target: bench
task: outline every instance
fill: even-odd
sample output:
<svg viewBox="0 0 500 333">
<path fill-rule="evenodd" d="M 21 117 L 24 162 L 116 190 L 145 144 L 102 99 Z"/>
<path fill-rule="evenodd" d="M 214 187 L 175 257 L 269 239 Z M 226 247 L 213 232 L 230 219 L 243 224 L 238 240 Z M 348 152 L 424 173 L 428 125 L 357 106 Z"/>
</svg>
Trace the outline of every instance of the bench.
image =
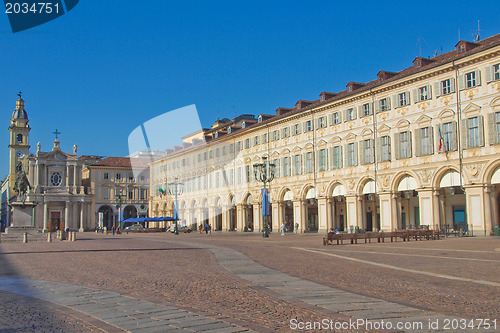
<svg viewBox="0 0 500 333">
<path fill-rule="evenodd" d="M 323 237 L 323 245 L 332 245 L 335 240 L 337 244 L 343 245 L 344 240 L 348 240 L 352 244 L 357 244 L 359 239 L 364 239 L 365 243 L 371 243 L 371 239 L 376 239 L 378 243 L 385 242 L 385 238 L 390 238 L 391 242 L 397 242 L 399 238 L 405 241 L 409 241 L 413 238 L 416 240 L 422 240 L 422 238 L 429 240 L 441 239 L 440 238 L 439 230 L 420 229 L 397 229 L 392 232 L 373 232 L 351 233 L 342 233 L 336 234 L 330 233 Z"/>
</svg>

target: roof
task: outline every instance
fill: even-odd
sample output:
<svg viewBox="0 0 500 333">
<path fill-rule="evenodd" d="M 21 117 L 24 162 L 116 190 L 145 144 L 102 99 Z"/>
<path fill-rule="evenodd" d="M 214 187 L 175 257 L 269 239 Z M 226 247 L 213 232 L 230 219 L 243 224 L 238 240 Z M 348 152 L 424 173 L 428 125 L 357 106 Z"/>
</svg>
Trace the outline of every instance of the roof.
<svg viewBox="0 0 500 333">
<path fill-rule="evenodd" d="M 132 160 L 128 157 L 108 157 L 104 159 L 103 159 L 92 165 L 89 167 L 97 167 L 95 166 L 103 167 L 126 168 L 132 168 L 131 161 Z M 147 167 L 150 160 L 148 159 L 144 159 L 134 158 L 134 167 L 137 166 L 142 166 Z"/>
<path fill-rule="evenodd" d="M 24 107 L 24 100 L 20 98 L 16 101 L 16 107 L 13 113 L 12 118 L 13 119 L 24 119 L 28 120 L 27 112 L 26 111 Z"/>
</svg>

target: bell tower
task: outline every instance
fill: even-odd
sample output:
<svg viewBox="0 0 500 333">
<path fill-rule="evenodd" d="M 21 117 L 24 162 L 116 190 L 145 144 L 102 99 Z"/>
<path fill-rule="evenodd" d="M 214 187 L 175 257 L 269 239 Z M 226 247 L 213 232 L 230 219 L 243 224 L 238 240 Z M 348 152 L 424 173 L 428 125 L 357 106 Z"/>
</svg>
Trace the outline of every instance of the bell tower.
<svg viewBox="0 0 500 333">
<path fill-rule="evenodd" d="M 14 197 L 17 193 L 14 189 L 16 178 L 16 168 L 20 161 L 26 173 L 28 172 L 28 155 L 30 146 L 29 145 L 29 134 L 30 128 L 28 124 L 28 116 L 24 106 L 24 101 L 21 96 L 21 92 L 18 93 L 19 98 L 16 102 L 16 106 L 11 119 L 11 124 L 9 128 L 10 136 L 10 142 L 9 146 L 10 152 L 9 177 L 9 182 L 10 198 Z"/>
</svg>

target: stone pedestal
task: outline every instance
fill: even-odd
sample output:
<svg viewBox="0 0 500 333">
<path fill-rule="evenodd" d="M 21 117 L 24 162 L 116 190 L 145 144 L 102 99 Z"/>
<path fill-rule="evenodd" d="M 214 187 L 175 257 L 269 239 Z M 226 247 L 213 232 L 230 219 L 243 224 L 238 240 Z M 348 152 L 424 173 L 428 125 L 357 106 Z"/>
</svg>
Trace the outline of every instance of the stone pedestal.
<svg viewBox="0 0 500 333">
<path fill-rule="evenodd" d="M 26 232 L 30 230 L 39 230 L 35 226 L 35 219 L 34 221 L 36 203 L 25 202 L 27 203 L 21 203 L 15 202 L 10 205 L 12 209 L 11 221 L 11 226 L 8 228 L 6 228 L 6 233 Z"/>
</svg>

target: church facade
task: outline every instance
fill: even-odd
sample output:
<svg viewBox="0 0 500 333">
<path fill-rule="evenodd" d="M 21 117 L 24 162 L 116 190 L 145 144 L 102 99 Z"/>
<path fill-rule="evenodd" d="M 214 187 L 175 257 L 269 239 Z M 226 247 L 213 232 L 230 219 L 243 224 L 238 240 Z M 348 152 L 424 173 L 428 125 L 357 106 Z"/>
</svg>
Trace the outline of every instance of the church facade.
<svg viewBox="0 0 500 333">
<path fill-rule="evenodd" d="M 430 58 L 416 57 L 411 66 L 399 72 L 380 71 L 375 80 L 365 83 L 349 82 L 343 92 L 321 92 L 319 99 L 312 101 L 299 100 L 293 108 L 278 108 L 275 114 L 218 121 L 212 128 L 184 138 L 184 144 L 168 150 L 167 156 L 152 163 L 150 211 L 152 216 L 173 216 L 173 196 L 164 193 L 170 183 L 182 182 L 184 190 L 179 196 L 179 215 L 182 224 L 196 226 L 209 221 L 214 230 L 229 231 L 262 230 L 261 184 L 254 180 L 254 164 L 262 162 L 263 156 L 275 166 L 275 178 L 270 185 L 270 222 L 273 230 L 279 229 L 283 222 L 294 232 L 324 232 L 331 227 L 344 231 L 363 230 L 390 230 L 425 226 L 442 229 L 470 228 L 477 235 L 489 235 L 500 222 L 500 34 L 477 42 L 460 41 L 452 51 Z"/>
<path fill-rule="evenodd" d="M 16 102 L 16 107 L 11 120 L 10 133 L 10 172 L 8 177 L 10 204 L 12 211 L 10 222 L 10 228 L 34 228 L 48 232 L 68 229 L 82 231 L 94 228 L 91 224 L 91 209 L 92 197 L 90 189 L 82 187 L 82 170 L 90 161 L 84 156 L 77 157 L 77 145 L 73 145 L 73 151 L 69 153 L 62 151 L 57 136 L 50 151 L 43 152 L 40 142 L 37 146 L 36 153 L 30 155 L 28 116 L 24 106 L 24 100 L 20 97 Z"/>
</svg>

